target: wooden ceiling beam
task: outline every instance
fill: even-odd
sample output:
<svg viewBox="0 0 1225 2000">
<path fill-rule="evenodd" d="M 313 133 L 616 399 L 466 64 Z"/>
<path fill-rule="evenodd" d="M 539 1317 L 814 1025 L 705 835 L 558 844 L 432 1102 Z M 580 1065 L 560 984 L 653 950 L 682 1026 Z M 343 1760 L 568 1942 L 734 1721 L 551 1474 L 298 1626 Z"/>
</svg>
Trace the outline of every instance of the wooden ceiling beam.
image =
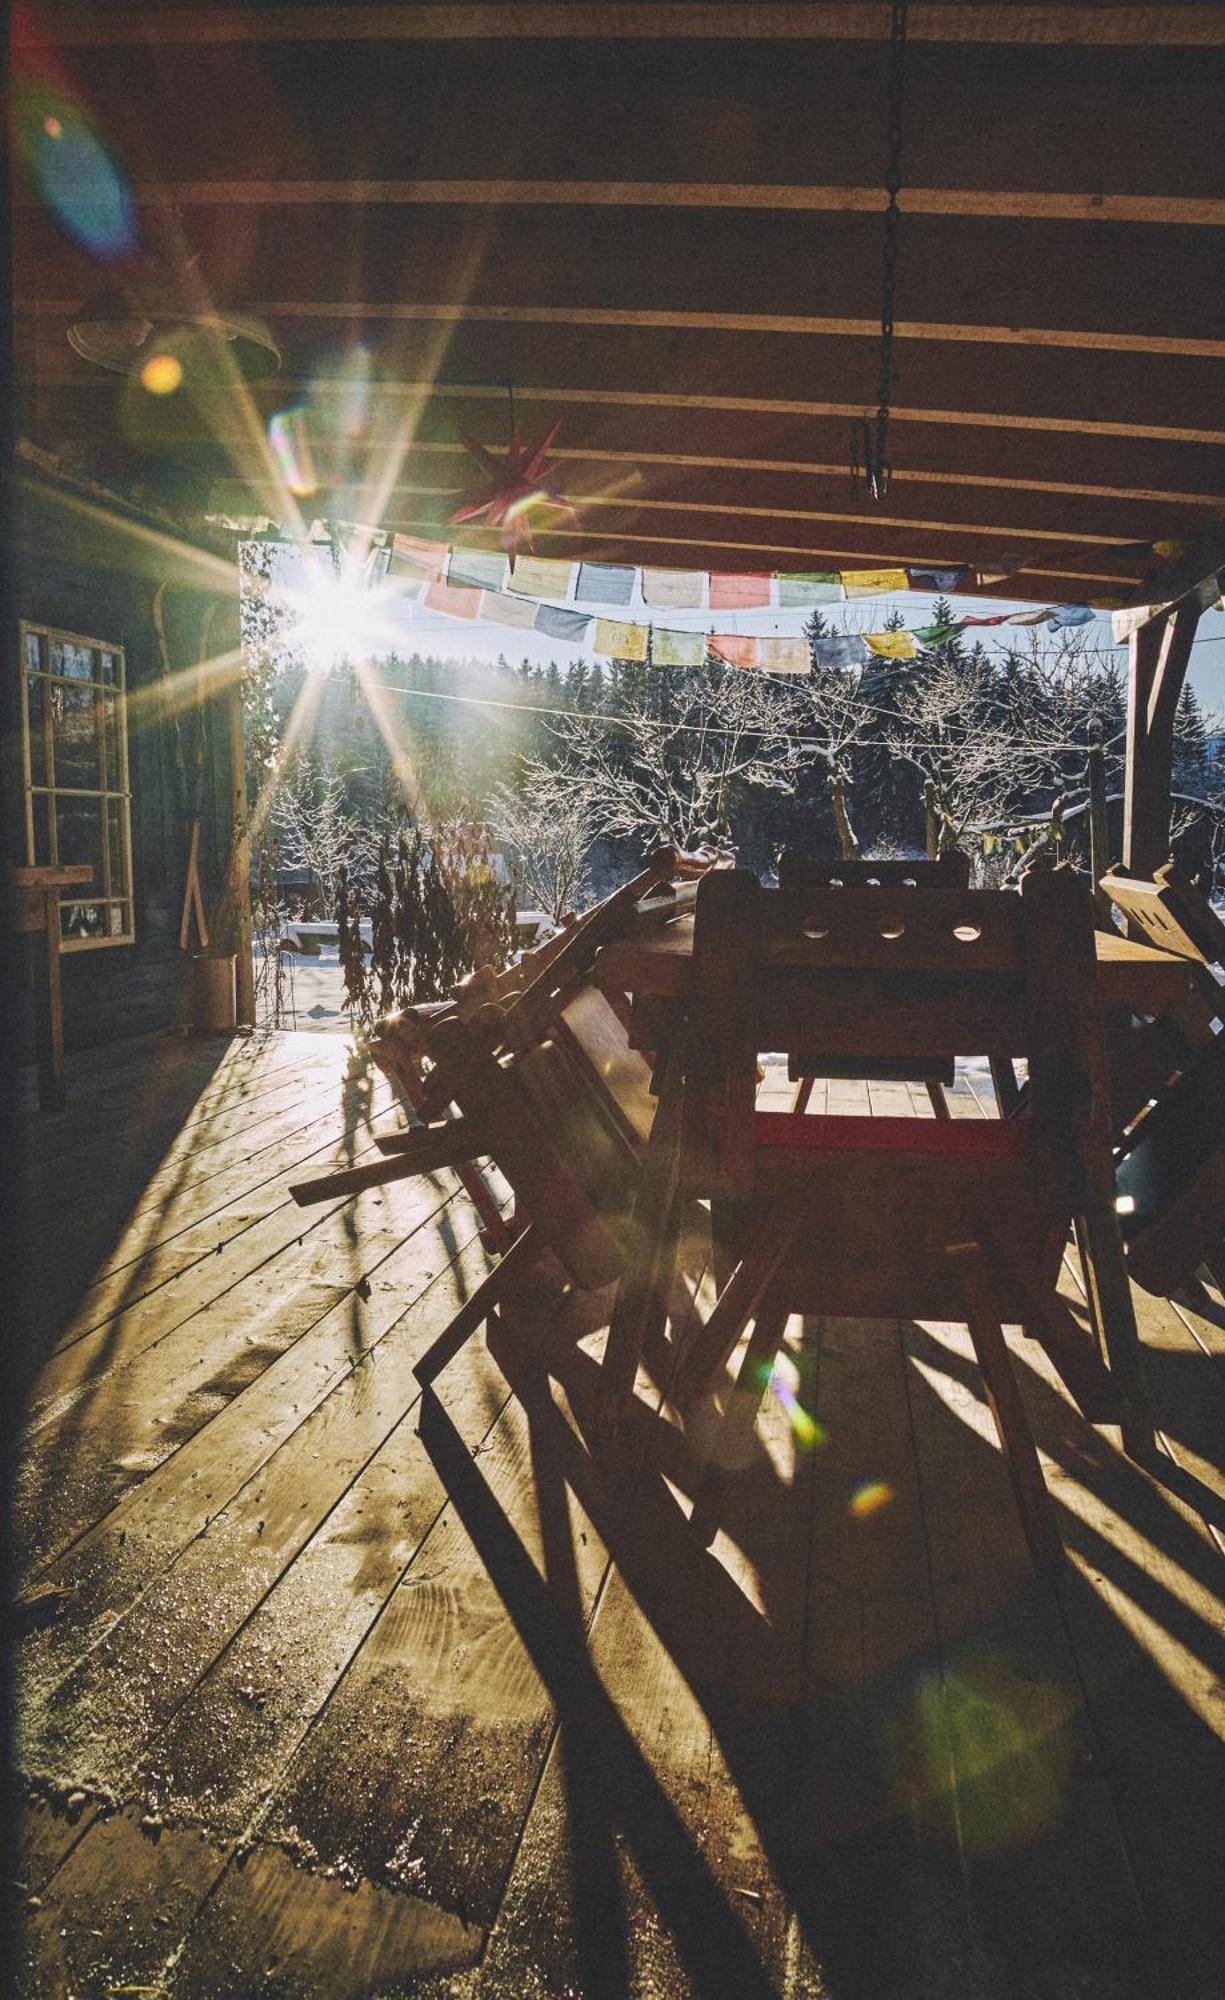
<svg viewBox="0 0 1225 2000">
<path fill-rule="evenodd" d="M 639 531 L 632 523 L 595 529 L 536 529 L 534 538 L 549 545 L 542 553 L 557 553 L 602 560 L 615 559 L 620 552 L 628 560 L 684 565 L 688 560 L 675 552 L 698 549 L 707 552 L 707 566 L 731 570 L 828 568 L 851 564 L 907 567 L 924 566 L 956 566 L 966 554 L 958 545 L 937 546 L 941 538 L 935 533 L 910 541 L 894 535 L 866 536 L 761 535 L 757 537 L 698 535 L 684 532 L 685 523 L 677 521 L 675 533 L 662 532 L 665 522 L 648 532 Z M 1035 577 L 1076 585 L 1064 595 L 1075 602 L 1078 594 L 1127 596 L 1131 581 L 1119 571 L 1087 566 L 1018 570 L 1008 575 L 1008 595 L 1030 596 L 1028 584 Z M 395 531 L 428 536 L 440 535 L 439 518 L 424 511 L 385 512 L 380 525 Z M 628 554 L 634 550 L 671 553 Z M 444 538 L 456 539 L 452 530 Z M 303 512 L 312 512 L 308 501 Z"/>
<path fill-rule="evenodd" d="M 270 321 L 412 324 L 490 324 L 704 331 L 880 340 L 880 319 L 808 315 L 530 305 L 431 304 L 397 301 L 318 301 L 281 299 L 244 301 L 244 309 Z M 1014 346 L 1206 359 L 1225 359 L 1225 340 L 1095 330 L 900 320 L 893 326 L 896 340 L 941 344 Z M 28 297 L 15 300 L 14 313 L 20 318 L 71 320 L 81 301 Z"/>
<path fill-rule="evenodd" d="M 688 44 L 578 43 L 423 44 L 411 49 L 356 42 L 342 49 L 278 46 L 117 47 L 78 53 L 75 79 L 101 129 L 121 138 L 133 175 L 182 183 L 311 180 L 390 182 L 417 174 L 438 181 L 504 180 L 735 184 L 875 188 L 881 175 L 884 105 L 883 50 L 869 45 L 828 43 L 797 50 L 769 42 L 703 50 Z M 922 189 L 1031 189 L 1145 196 L 1218 197 L 1222 191 L 1206 134 L 1214 129 L 1225 81 L 1225 51 L 1109 51 L 1063 47 L 1055 51 L 918 44 L 907 53 L 906 182 Z M 1145 117 L 1138 130 L 1134 102 L 1142 91 Z"/>
<path fill-rule="evenodd" d="M 338 180 L 334 179 L 244 178 L 142 184 L 134 190 L 145 209 L 211 207 L 358 207 L 401 206 L 646 208 L 775 211 L 795 213 L 879 214 L 887 202 L 881 187 L 702 181 L 467 179 Z M 1225 226 L 1225 199 L 1197 196 L 906 187 L 900 198 L 904 214 L 1024 221 L 1149 224 L 1186 227 Z M 33 194 L 18 198 L 33 203 Z"/>
<path fill-rule="evenodd" d="M 593 409 L 629 409 L 853 421 L 863 416 L 866 401 L 824 400 L 594 386 L 586 387 L 525 381 L 515 372 L 514 390 L 517 403 Z M 897 403 L 891 410 L 892 424 L 1052 435 L 1067 439 L 1079 437 L 1225 447 L 1225 430 L 1197 424 L 1144 424 L 1125 417 L 1108 421 L 1067 414 L 920 406 Z M 379 381 L 378 395 L 383 404 L 411 406 L 438 400 L 505 403 L 510 370 L 505 380 L 462 380 L 422 379 Z M 329 394 L 338 396 L 352 386 L 339 379 L 282 376 L 274 387 L 281 405 Z M 65 390 L 96 397 L 113 396 L 115 381 L 96 375 L 62 373 L 54 378 L 41 373 L 30 386 L 39 392 Z"/>
<path fill-rule="evenodd" d="M 936 506 L 938 490 L 969 489 L 1026 499 L 1035 519 L 1079 526 L 1081 514 L 1098 522 L 1118 516 L 1114 532 L 1120 540 L 1138 540 L 1153 521 L 1155 507 L 1179 510 L 1179 523 L 1169 525 L 1175 535 L 1189 511 L 1217 516 L 1225 512 L 1225 494 L 1104 486 L 997 476 L 956 469 L 934 471 L 901 466 L 893 469 L 894 489 L 915 488 L 905 502 L 917 516 L 929 491 Z M 847 463 L 673 452 L 554 447 L 549 459 L 575 471 L 604 468 L 609 479 L 622 474 L 644 474 L 651 492 L 665 489 L 671 476 L 689 489 L 751 498 L 760 491 L 846 485 Z M 352 444 L 315 441 L 311 454 L 322 485 L 377 485 L 390 468 L 394 479 L 422 461 L 444 478 L 453 464 L 471 472 L 471 457 L 460 442 L 413 439 L 404 451 L 359 447 L 357 467 Z M 496 453 L 503 441 L 487 433 L 477 440 Z M 696 486 L 694 474 L 708 475 Z M 1128 510 L 1143 510 L 1142 520 Z"/>
<path fill-rule="evenodd" d="M 16 45 L 51 35 L 62 48 L 149 43 L 159 45 L 258 42 L 608 40 L 873 42 L 888 39 L 887 9 L 859 0 L 816 0 L 816 4 L 669 4 L 669 0 L 638 0 L 638 4 L 593 4 L 593 0 L 553 0 L 553 4 L 391 4 L 374 5 L 98 7 L 45 4 L 35 22 L 23 13 L 13 24 Z M 918 0 L 911 6 L 907 37 L 916 42 L 1099 47 L 1217 47 L 1225 45 L 1225 20 L 1219 5 L 1115 5 L 939 4 Z"/>
<path fill-rule="evenodd" d="M 180 229 L 161 232 L 199 253 L 200 269 L 220 300 L 260 298 L 333 308 L 361 300 L 506 308 L 657 313 L 807 317 L 876 323 L 880 304 L 881 219 L 876 215 L 815 216 L 782 212 L 410 208 L 196 209 Z M 1225 337 L 1219 265 L 1202 230 L 1130 225 L 1104 231 L 1091 225 L 909 216 L 903 234 L 897 311 L 909 325 L 995 326 L 1193 341 Z M 77 301 L 98 285 L 97 267 L 36 208 L 16 216 L 13 291 L 28 300 Z M 149 216 L 151 240 L 163 213 Z"/>
</svg>

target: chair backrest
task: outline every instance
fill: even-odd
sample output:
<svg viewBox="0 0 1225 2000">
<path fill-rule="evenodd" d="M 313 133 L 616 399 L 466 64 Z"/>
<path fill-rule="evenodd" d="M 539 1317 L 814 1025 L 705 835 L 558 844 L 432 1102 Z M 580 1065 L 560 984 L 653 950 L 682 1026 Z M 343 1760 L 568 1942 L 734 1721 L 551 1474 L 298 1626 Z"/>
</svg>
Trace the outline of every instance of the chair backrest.
<svg viewBox="0 0 1225 2000">
<path fill-rule="evenodd" d="M 744 1192 L 751 1177 L 757 1054 L 817 1048 L 826 1055 L 857 1058 L 950 1055 L 1024 1056 L 1029 1060 L 1031 1112 L 1036 1128 L 1070 1131 L 1090 1179 L 1105 1186 L 1110 1172 L 1109 1117 L 1097 1014 L 1091 899 L 1084 883 L 1070 874 L 1036 876 L 1021 896 L 997 891 L 880 889 L 763 889 L 752 874 L 738 871 L 708 877 L 699 889 L 694 941 L 693 996 L 686 1039 L 685 1150 L 693 1191 L 729 1196 Z"/>
<path fill-rule="evenodd" d="M 1225 925 L 1200 890 L 1171 862 L 1157 869 L 1153 881 L 1107 873 L 1099 885 L 1145 940 L 1157 947 L 1202 964 L 1225 963 Z"/>
<path fill-rule="evenodd" d="M 454 1094 L 463 1111 L 480 1127 L 491 1157 L 515 1192 L 517 1207 L 527 1214 L 572 1280 L 584 1289 L 602 1286 L 621 1274 L 627 1249 L 640 1146 L 616 1100 L 584 1059 L 581 1043 L 563 1017 L 532 1046 L 510 1047 L 505 1023 L 487 1018 L 502 1011 L 494 1006 L 465 1022 L 454 1016 L 439 1024 L 435 1036 L 439 1057 L 454 1079 Z"/>
<path fill-rule="evenodd" d="M 959 850 L 938 859 L 820 860 L 785 849 L 778 863 L 779 888 L 792 889 L 808 891 L 823 888 L 875 888 L 966 889 L 969 882 L 969 857 Z"/>
</svg>

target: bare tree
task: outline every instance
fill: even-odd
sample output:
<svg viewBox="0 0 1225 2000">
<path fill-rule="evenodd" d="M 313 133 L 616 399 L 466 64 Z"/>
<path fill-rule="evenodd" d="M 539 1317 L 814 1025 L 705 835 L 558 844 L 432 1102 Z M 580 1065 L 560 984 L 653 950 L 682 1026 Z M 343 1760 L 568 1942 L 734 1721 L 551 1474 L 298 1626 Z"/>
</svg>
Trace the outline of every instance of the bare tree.
<svg viewBox="0 0 1225 2000">
<path fill-rule="evenodd" d="M 996 661 L 979 645 L 964 655 L 952 647 L 943 648 L 894 689 L 895 710 L 887 731 L 897 754 L 923 775 L 925 800 L 934 815 L 941 854 L 962 844 L 967 835 L 1001 820 L 1032 795 L 1078 788 L 1082 784 L 1090 724 L 1111 712 L 1119 700 L 1118 676 L 1110 660 L 1072 630 L 1050 643 L 1034 634 Z"/>
<path fill-rule="evenodd" d="M 374 824 L 358 818 L 347 801 L 343 778 L 333 766 L 316 766 L 310 758 L 299 756 L 275 776 L 269 788 L 268 814 L 279 838 L 281 859 L 286 865 L 308 869 L 323 909 L 330 915 L 334 908 L 342 867 L 351 875 L 365 873 L 373 866 L 381 845 L 392 831 L 390 824 Z"/>
<path fill-rule="evenodd" d="M 712 666 L 681 675 L 659 676 L 641 690 L 620 692 L 616 715 L 569 716 L 553 726 L 565 752 L 566 783 L 579 787 L 596 834 L 639 837 L 690 848 L 729 840 L 731 807 L 739 793 L 752 787 L 793 793 L 798 773 L 815 749 L 804 728 L 808 717 L 799 691 L 746 671 Z"/>
<path fill-rule="evenodd" d="M 584 899 L 587 856 L 598 829 L 594 795 L 583 773 L 559 770 L 536 759 L 526 762 L 518 785 L 502 782 L 492 792 L 488 809 L 492 829 L 509 850 L 517 885 L 533 905 L 558 921 Z"/>
</svg>

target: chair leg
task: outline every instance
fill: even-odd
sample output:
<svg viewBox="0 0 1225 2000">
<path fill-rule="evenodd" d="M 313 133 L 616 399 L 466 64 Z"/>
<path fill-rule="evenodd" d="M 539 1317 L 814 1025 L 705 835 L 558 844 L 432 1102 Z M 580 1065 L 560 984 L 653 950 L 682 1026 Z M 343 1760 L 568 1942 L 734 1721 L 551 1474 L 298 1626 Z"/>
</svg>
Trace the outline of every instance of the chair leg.
<svg viewBox="0 0 1225 2000">
<path fill-rule="evenodd" d="M 753 1436 L 760 1407 L 786 1327 L 788 1315 L 785 1309 L 768 1303 L 758 1311 L 748 1346 L 722 1422 L 715 1431 L 715 1449 L 693 1509 L 689 1526 L 703 1547 L 709 1544 L 717 1528 L 718 1499 L 725 1476 L 742 1464 L 741 1454 Z"/>
<path fill-rule="evenodd" d="M 713 1387 L 744 1326 L 760 1312 L 762 1302 L 801 1225 L 804 1210 L 799 1197 L 780 1205 L 762 1226 L 752 1246 L 727 1283 L 683 1363 L 672 1399 L 681 1410 L 696 1402 Z"/>
<path fill-rule="evenodd" d="M 977 1243 L 950 1245 L 948 1253 L 959 1265 L 967 1322 L 1015 1497 L 1025 1538 L 1036 1569 L 1052 1569 L 1061 1563 L 1063 1552 L 1053 1509 L 1002 1330 L 983 1281 L 981 1246 Z"/>
<path fill-rule="evenodd" d="M 939 1082 L 929 1080 L 925 1085 L 934 1114 L 937 1119 L 950 1120 L 951 1115 L 944 1088 Z"/>
<path fill-rule="evenodd" d="M 1020 1094 L 1012 1061 L 1008 1058 L 994 1057 L 990 1059 L 990 1072 L 1000 1118 L 1012 1117 L 1018 1105 Z"/>
<path fill-rule="evenodd" d="M 447 1364 L 452 1360 L 469 1337 L 493 1314 L 494 1308 L 522 1282 L 527 1272 L 541 1254 L 542 1246 L 536 1233 L 530 1225 L 524 1229 L 500 1261 L 477 1287 L 444 1331 L 414 1365 L 413 1374 L 427 1388 Z"/>
<path fill-rule="evenodd" d="M 792 1115 L 802 1114 L 806 1111 L 812 1094 L 815 1081 L 814 1077 L 808 1076 L 800 1079 L 792 1104 Z"/>
<path fill-rule="evenodd" d="M 1091 1321 L 1100 1352 L 1106 1360 L 1123 1403 L 1122 1428 L 1124 1449 L 1132 1456 L 1143 1456 L 1153 1448 L 1154 1439 L 1141 1370 L 1140 1344 L 1117 1214 L 1110 1205 L 1086 1208 L 1074 1220 L 1074 1230 L 1084 1278 Z"/>
<path fill-rule="evenodd" d="M 633 1214 L 633 1236 L 637 1247 L 618 1286 L 603 1360 L 601 1391 L 595 1418 L 597 1431 L 605 1437 L 614 1435 L 633 1397 L 635 1379 L 644 1348 L 654 1333 L 662 1330 L 673 1273 L 679 1224 L 678 1181 L 683 1074 L 679 1049 L 673 1044 L 660 1055 L 658 1106 L 643 1160 Z"/>
</svg>

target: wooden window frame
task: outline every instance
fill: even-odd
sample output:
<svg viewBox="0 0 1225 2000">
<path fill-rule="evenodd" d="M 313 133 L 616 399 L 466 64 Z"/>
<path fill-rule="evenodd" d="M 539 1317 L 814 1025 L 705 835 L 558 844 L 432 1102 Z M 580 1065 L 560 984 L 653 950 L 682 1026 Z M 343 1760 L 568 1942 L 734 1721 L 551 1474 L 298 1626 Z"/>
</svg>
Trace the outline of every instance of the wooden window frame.
<svg viewBox="0 0 1225 2000">
<path fill-rule="evenodd" d="M 98 801 L 101 881 L 95 893 L 63 892 L 60 903 L 62 953 L 133 944 L 136 938 L 132 858 L 130 773 L 128 749 L 125 648 L 120 644 L 32 621 L 19 621 L 24 820 L 28 863 L 32 866 L 40 859 L 54 866 L 59 861 L 56 799 L 74 797 Z M 92 690 L 100 785 L 96 787 L 56 786 L 55 733 L 51 694 L 56 685 Z M 90 649 L 93 654 L 107 654 L 114 663 L 114 680 L 102 680 L 96 661 L 88 678 L 52 673 L 52 642 Z M 31 748 L 30 683 L 34 673 L 45 683 L 42 720 L 43 782 L 35 784 Z M 63 930 L 66 917 L 75 909 L 101 907 L 108 929 L 98 935 L 75 935 Z M 48 854 L 35 856 L 34 800 L 46 798 Z M 109 770 L 102 695 L 114 698 L 116 771 Z M 27 662 L 31 637 L 37 641 L 40 666 L 33 670 Z M 117 808 L 118 842 L 112 840 L 112 807 Z M 119 911 L 119 930 L 108 928 Z"/>
</svg>

